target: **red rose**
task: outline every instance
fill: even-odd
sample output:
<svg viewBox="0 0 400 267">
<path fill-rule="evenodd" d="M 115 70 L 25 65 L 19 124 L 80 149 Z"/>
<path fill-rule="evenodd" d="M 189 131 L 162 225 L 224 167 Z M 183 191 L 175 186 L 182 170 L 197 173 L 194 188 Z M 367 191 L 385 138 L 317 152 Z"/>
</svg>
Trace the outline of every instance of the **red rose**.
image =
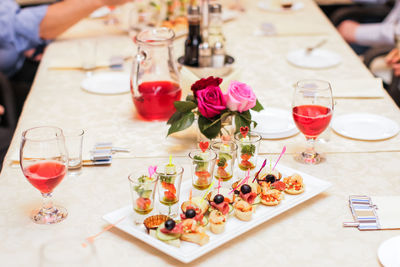
<svg viewBox="0 0 400 267">
<path fill-rule="evenodd" d="M 203 78 L 195 82 L 191 87 L 191 89 L 193 92 L 194 97 L 197 97 L 196 91 L 197 92 L 198 90 L 202 90 L 209 86 L 218 86 L 222 83 L 222 79 L 218 77 L 215 77 L 211 76 L 207 78 Z"/>
<path fill-rule="evenodd" d="M 223 94 L 221 90 L 218 86 L 213 86 L 211 85 L 202 90 L 197 90 L 196 93 L 198 105 L 198 109 L 202 116 L 208 118 L 212 118 L 217 115 L 221 114 L 222 111 L 226 109 L 226 102 Z"/>
</svg>

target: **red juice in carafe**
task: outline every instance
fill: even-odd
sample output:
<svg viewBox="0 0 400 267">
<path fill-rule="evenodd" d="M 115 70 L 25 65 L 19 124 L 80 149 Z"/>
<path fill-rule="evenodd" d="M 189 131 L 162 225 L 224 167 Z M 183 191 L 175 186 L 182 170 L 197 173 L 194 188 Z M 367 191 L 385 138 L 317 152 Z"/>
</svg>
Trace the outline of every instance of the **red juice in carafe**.
<svg viewBox="0 0 400 267">
<path fill-rule="evenodd" d="M 137 111 L 141 117 L 147 120 L 168 120 L 171 115 L 175 112 L 174 102 L 180 100 L 181 96 L 181 90 L 178 84 L 170 81 L 150 81 L 139 84 L 138 89 L 140 95 L 136 96 L 132 91 L 133 101 L 135 105 Z"/>
</svg>

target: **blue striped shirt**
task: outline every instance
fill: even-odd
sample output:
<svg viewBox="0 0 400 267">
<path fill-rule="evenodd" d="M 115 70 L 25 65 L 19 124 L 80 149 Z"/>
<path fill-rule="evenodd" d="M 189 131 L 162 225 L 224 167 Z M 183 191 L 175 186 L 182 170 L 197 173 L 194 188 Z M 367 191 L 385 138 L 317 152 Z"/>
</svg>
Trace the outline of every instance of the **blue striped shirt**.
<svg viewBox="0 0 400 267">
<path fill-rule="evenodd" d="M 24 51 L 34 48 L 45 42 L 39 35 L 39 30 L 40 24 L 44 17 L 47 11 L 47 5 L 43 5 L 34 7 L 30 7 L 21 9 L 17 3 L 13 0 L 1 0 L 0 7 L 0 71 L 9 76 L 10 76 L 17 72 L 22 66 L 24 62 Z"/>
</svg>

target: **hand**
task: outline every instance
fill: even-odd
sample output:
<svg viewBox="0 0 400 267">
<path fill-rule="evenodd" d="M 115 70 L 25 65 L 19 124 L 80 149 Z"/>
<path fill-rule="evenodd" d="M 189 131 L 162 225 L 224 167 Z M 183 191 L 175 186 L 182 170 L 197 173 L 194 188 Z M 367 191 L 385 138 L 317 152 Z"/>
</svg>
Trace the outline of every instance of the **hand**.
<svg viewBox="0 0 400 267">
<path fill-rule="evenodd" d="M 400 53 L 399 49 L 395 48 L 391 50 L 387 56 L 386 54 L 385 60 L 386 64 L 393 67 L 393 64 L 398 63 L 399 63 L 400 59 Z"/>
<path fill-rule="evenodd" d="M 3 105 L 0 105 L 0 115 L 3 115 L 5 111 L 5 109 Z"/>
<path fill-rule="evenodd" d="M 400 63 L 396 63 L 398 64 L 393 64 L 392 66 L 394 73 L 395 76 L 400 76 Z"/>
<path fill-rule="evenodd" d="M 346 20 L 342 22 L 341 22 L 337 28 L 342 37 L 348 42 L 351 43 L 355 43 L 356 41 L 356 31 L 360 24 L 357 22 L 350 20 Z"/>
</svg>

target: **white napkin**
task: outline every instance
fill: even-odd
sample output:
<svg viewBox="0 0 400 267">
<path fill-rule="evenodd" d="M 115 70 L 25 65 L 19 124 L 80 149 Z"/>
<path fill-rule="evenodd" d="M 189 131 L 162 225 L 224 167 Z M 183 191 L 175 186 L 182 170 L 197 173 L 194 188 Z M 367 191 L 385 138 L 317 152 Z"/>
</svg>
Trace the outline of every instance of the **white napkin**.
<svg viewBox="0 0 400 267">
<path fill-rule="evenodd" d="M 376 211 L 381 227 L 381 229 L 400 229 L 400 209 L 398 208 L 400 205 L 400 196 L 384 196 L 386 197 L 379 196 L 375 196 L 371 198 L 372 203 L 378 207 Z"/>
<path fill-rule="evenodd" d="M 384 97 L 384 89 L 382 84 L 382 80 L 379 78 L 373 78 L 369 79 L 353 79 L 335 80 L 331 81 L 333 96 L 337 98 L 380 98 Z"/>
</svg>

